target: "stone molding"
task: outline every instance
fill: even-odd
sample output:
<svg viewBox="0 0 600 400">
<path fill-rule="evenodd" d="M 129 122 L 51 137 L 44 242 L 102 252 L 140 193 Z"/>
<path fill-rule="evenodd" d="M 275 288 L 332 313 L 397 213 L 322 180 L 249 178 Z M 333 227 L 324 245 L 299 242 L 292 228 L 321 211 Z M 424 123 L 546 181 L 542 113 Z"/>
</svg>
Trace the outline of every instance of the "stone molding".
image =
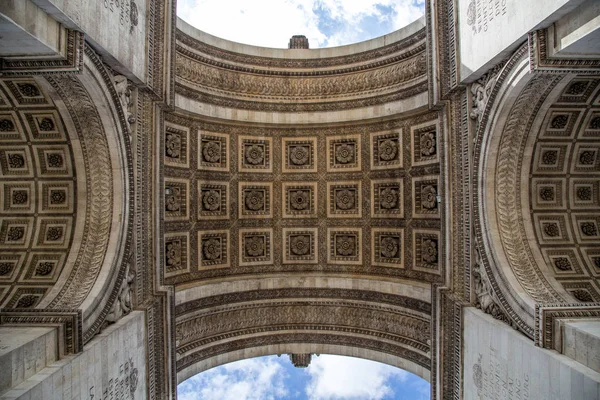
<svg viewBox="0 0 600 400">
<path fill-rule="evenodd" d="M 528 38 L 528 42 L 530 65 L 532 71 L 563 74 L 567 73 L 588 74 L 597 74 L 600 67 L 600 59 L 591 59 L 553 58 L 549 53 L 549 49 L 553 47 L 552 34 L 547 28 L 530 32 Z"/>
<path fill-rule="evenodd" d="M 45 310 L 17 309 L 0 309 L 0 326 L 4 325 L 47 326 L 55 326 L 58 328 L 59 350 L 58 354 L 61 356 L 72 354 L 76 354 L 82 351 L 84 343 L 83 337 L 82 318 L 82 310 L 69 310 L 63 309 Z"/>
<path fill-rule="evenodd" d="M 69 29 L 65 29 L 66 41 L 66 46 L 64 56 L 55 58 L 39 57 L 39 59 L 21 58 L 0 59 L 0 71 L 4 76 L 21 75 L 81 73 L 83 72 L 83 64 L 84 50 L 86 46 L 84 39 L 84 33 Z"/>
<path fill-rule="evenodd" d="M 562 328 L 560 324 L 561 320 L 584 320 L 592 318 L 596 319 L 600 318 L 600 303 L 588 303 L 586 304 L 554 304 L 536 305 L 535 318 L 535 338 L 534 336 L 535 345 L 543 348 L 562 352 Z"/>
</svg>

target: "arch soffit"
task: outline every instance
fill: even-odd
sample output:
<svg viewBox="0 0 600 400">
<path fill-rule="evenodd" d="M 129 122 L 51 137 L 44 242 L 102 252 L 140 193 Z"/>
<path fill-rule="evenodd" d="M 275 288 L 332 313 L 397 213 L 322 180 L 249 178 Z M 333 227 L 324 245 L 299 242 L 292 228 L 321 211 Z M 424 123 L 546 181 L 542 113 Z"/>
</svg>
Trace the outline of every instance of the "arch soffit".
<svg viewBox="0 0 600 400">
<path fill-rule="evenodd" d="M 530 213 L 530 167 L 537 157 L 534 153 L 534 144 L 550 108 L 568 86 L 574 75 L 542 74 L 531 74 L 525 45 L 512 56 L 498 73 L 490 72 L 494 84 L 477 132 L 475 154 L 476 191 L 474 196 L 476 225 L 475 230 L 478 242 L 481 247 L 481 264 L 490 282 L 494 295 L 515 325 L 529 336 L 533 336 L 534 322 L 534 309 L 537 304 L 563 303 L 572 301 L 565 288 L 558 283 L 551 267 L 547 263 L 537 243 Z"/>
<path fill-rule="evenodd" d="M 33 204 L 31 209 L 33 218 L 50 217 L 51 224 L 65 218 L 73 218 L 73 226 L 57 227 L 70 236 L 71 242 L 65 241 L 65 255 L 58 260 L 62 269 L 51 272 L 52 281 L 44 292 L 31 306 L 32 310 L 48 313 L 82 309 L 83 343 L 88 342 L 101 327 L 116 299 L 126 272 L 131 235 L 131 181 L 132 171 L 130 143 L 124 132 L 128 130 L 110 72 L 106 70 L 99 58 L 88 48 L 84 57 L 85 69 L 83 75 L 49 75 L 45 78 L 5 78 L 5 82 L 20 81 L 36 86 L 42 95 L 53 102 L 56 111 L 47 116 L 48 108 L 39 111 L 30 107 L 22 115 L 32 115 L 26 135 L 31 134 L 34 147 L 42 152 L 33 161 L 50 177 L 53 168 L 44 169 L 42 155 L 59 148 L 61 139 L 73 150 L 73 155 L 65 158 L 65 171 L 56 166 L 56 175 L 65 179 L 65 209 L 44 201 L 51 198 L 52 190 L 59 191 L 62 187 L 50 185 L 47 197 L 44 193 L 31 193 L 39 204 Z M 55 136 L 42 137 L 37 115 L 50 118 L 53 125 L 60 128 Z M 50 252 L 44 253 L 45 248 L 55 250 L 50 243 L 40 242 L 43 231 L 27 236 L 37 241 L 30 244 L 39 256 L 51 256 Z M 12 276 L 35 278 L 35 273 L 31 276 L 19 273 Z M 15 307 L 20 299 L 14 304 L 4 304 L 7 308 Z M 55 201 L 64 200 L 56 192 Z M 42 222 L 34 225 L 38 228 L 46 226 Z M 29 267 L 31 263 L 22 263 L 22 268 Z M 51 208 L 58 215 L 48 214 Z M 45 189 L 40 183 L 39 190 Z"/>
<path fill-rule="evenodd" d="M 270 344 L 231 351 L 209 358 L 178 371 L 177 376 L 178 383 L 184 382 L 185 380 L 205 371 L 228 363 L 250 358 L 273 355 L 292 354 L 328 354 L 360 358 L 382 363 L 397 367 L 416 375 L 429 382 L 431 379 L 431 374 L 429 370 L 403 358 L 371 349 L 350 346 L 314 343 L 284 343 L 282 344 Z"/>
</svg>

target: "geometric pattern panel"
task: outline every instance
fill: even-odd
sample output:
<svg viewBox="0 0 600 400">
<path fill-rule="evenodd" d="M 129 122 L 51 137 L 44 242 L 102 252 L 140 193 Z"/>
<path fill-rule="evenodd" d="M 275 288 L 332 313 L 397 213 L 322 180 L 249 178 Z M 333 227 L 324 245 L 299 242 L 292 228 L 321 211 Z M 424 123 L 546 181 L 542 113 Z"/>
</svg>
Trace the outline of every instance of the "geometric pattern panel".
<svg viewBox="0 0 600 400">
<path fill-rule="evenodd" d="M 597 279 L 600 269 L 600 95 L 596 89 L 600 83 L 600 79 L 592 77 L 576 77 L 564 88 L 557 101 L 546 112 L 536 138 L 530 169 L 529 196 L 534 234 L 545 261 L 554 276 L 573 297 L 576 302 L 600 301 Z"/>
<path fill-rule="evenodd" d="M 7 99 L 5 103 L 0 103 L 0 307 L 11 307 L 28 308 L 35 307 L 57 280 L 65 265 L 71 245 L 75 220 L 77 185 L 73 149 L 62 118 L 44 87 L 32 77 L 0 79 L 0 97 Z"/>
<path fill-rule="evenodd" d="M 311 273 L 317 272 L 373 274 L 441 282 L 442 265 L 441 261 L 413 261 L 422 255 L 413 250 L 415 237 L 421 230 L 431 235 L 440 230 L 440 192 L 439 137 L 441 132 L 436 113 L 427 113 L 400 120 L 339 127 L 278 127 L 243 125 L 235 126 L 205 121 L 200 117 L 167 112 L 165 124 L 172 132 L 162 131 L 163 138 L 177 130 L 180 134 L 181 151 L 190 167 L 182 168 L 183 163 L 165 163 L 162 180 L 165 191 L 163 208 L 165 253 L 173 256 L 163 259 L 166 283 L 181 284 L 193 280 L 281 270 Z M 436 238 L 424 243 L 441 245 Z M 432 250 L 420 243 L 417 250 Z"/>
</svg>

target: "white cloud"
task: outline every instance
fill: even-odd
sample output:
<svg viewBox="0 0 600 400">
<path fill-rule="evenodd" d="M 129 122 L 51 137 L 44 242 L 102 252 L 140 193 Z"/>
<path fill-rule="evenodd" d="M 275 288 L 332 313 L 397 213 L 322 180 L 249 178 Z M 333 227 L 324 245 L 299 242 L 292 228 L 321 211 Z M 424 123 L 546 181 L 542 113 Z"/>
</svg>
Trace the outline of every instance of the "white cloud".
<svg viewBox="0 0 600 400">
<path fill-rule="evenodd" d="M 286 375 L 285 371 L 280 363 L 272 358 L 256 358 L 243 360 L 212 369 L 192 377 L 178 385 L 178 400 L 272 400 L 288 395 L 284 382 Z"/>
<path fill-rule="evenodd" d="M 381 34 L 381 25 L 389 26 L 391 32 L 417 19 L 423 14 L 424 0 L 253 0 L 178 0 L 178 16 L 199 29 L 216 36 L 238 42 L 263 46 L 285 48 L 290 37 L 296 34 L 307 35 L 312 48 L 347 44 L 368 39 Z M 322 22 L 328 22 L 330 26 L 325 26 Z M 386 14 L 382 10 L 391 11 Z"/>
<path fill-rule="evenodd" d="M 410 373 L 400 369 L 368 360 L 330 355 L 323 355 L 319 357 L 314 357 L 307 371 L 311 378 L 305 390 L 308 398 L 316 400 L 342 400 L 361 399 L 380 400 L 393 394 L 391 381 L 405 381 Z"/>
</svg>

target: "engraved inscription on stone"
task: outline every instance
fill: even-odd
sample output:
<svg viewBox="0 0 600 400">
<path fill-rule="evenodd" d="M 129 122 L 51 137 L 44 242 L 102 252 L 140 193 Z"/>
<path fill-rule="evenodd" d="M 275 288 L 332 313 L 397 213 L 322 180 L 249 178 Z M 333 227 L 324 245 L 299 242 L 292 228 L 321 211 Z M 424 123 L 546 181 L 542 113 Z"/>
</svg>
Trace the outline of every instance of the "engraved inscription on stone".
<svg viewBox="0 0 600 400">
<path fill-rule="evenodd" d="M 498 17 L 505 15 L 507 12 L 507 0 L 471 0 L 468 6 L 467 15 L 467 24 L 471 27 L 474 34 L 487 31 L 490 24 Z"/>
</svg>

